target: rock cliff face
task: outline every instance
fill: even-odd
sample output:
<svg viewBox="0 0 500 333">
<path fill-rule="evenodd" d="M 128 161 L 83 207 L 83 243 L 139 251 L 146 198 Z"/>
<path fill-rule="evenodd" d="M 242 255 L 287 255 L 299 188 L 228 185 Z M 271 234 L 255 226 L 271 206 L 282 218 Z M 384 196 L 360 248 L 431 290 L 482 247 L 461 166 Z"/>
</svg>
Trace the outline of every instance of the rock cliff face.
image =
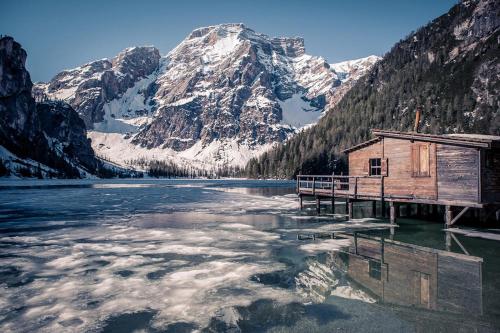
<svg viewBox="0 0 500 333">
<path fill-rule="evenodd" d="M 35 103 L 31 95 L 31 91 L 32 85 L 29 74 L 24 68 L 27 55 L 25 51 L 12 38 L 6 37 L 0 40 L 0 129 L 0 144 L 5 147 L 15 147 L 25 145 L 25 140 L 33 139 L 37 132 L 35 113 Z"/>
<path fill-rule="evenodd" d="M 34 176 L 43 177 L 49 176 L 60 177 L 81 177 L 96 170 L 97 162 L 89 141 L 86 136 L 86 131 L 83 122 L 75 111 L 68 105 L 62 102 L 48 102 L 37 104 L 31 94 L 32 84 L 29 74 L 25 69 L 26 53 L 19 44 L 10 37 L 0 38 L 0 155 L 2 175 Z"/>
<path fill-rule="evenodd" d="M 323 58 L 306 55 L 303 38 L 272 38 L 254 31 L 241 24 L 223 24 L 195 30 L 174 49 L 162 58 L 154 47 L 139 47 L 127 49 L 112 60 L 101 60 L 58 74 L 48 83 L 36 85 L 35 90 L 44 92 L 51 97 L 65 100 L 75 108 L 92 132 L 93 149 L 119 163 L 135 158 L 176 159 L 200 165 L 243 164 L 252 156 L 278 142 L 282 142 L 303 127 L 316 122 L 348 89 L 344 87 L 344 82 L 353 82 L 359 77 L 350 68 L 338 73 Z M 361 66 L 368 70 L 379 58 L 370 56 L 355 69 L 362 73 Z"/>
<path fill-rule="evenodd" d="M 45 102 L 36 104 L 37 116 L 41 130 L 45 135 L 50 145 L 59 155 L 71 160 L 75 164 L 83 167 L 90 172 L 94 172 L 97 168 L 97 164 L 94 153 L 87 135 L 86 128 L 84 122 L 72 108 L 71 106 L 63 102 Z"/>
</svg>

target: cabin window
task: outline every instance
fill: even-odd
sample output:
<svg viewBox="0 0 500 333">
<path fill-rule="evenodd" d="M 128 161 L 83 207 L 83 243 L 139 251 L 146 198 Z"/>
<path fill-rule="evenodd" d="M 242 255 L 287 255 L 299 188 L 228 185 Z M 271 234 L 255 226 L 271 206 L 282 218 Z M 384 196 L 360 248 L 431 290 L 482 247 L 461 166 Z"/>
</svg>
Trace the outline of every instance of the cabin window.
<svg viewBox="0 0 500 333">
<path fill-rule="evenodd" d="M 370 168 L 369 169 L 369 175 L 372 176 L 380 176 L 381 174 L 382 163 L 380 158 L 373 158 L 369 160 L 369 164 Z"/>
<path fill-rule="evenodd" d="M 377 261 L 371 260 L 369 262 L 369 276 L 372 278 L 379 280 L 381 280 L 381 262 Z"/>
<path fill-rule="evenodd" d="M 428 144 L 416 144 L 412 146 L 412 177 L 430 177 L 430 149 Z"/>
</svg>

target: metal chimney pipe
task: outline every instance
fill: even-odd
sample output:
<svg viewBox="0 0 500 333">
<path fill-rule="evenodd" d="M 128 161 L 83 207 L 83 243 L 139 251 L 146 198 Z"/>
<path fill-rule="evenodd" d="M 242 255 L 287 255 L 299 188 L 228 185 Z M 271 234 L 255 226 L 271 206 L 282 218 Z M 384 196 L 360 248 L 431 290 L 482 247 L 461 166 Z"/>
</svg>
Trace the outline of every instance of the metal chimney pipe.
<svg viewBox="0 0 500 333">
<path fill-rule="evenodd" d="M 414 132 L 416 132 L 418 133 L 419 126 L 421 114 L 421 108 L 419 105 L 416 110 L 416 114 L 414 128 Z"/>
</svg>

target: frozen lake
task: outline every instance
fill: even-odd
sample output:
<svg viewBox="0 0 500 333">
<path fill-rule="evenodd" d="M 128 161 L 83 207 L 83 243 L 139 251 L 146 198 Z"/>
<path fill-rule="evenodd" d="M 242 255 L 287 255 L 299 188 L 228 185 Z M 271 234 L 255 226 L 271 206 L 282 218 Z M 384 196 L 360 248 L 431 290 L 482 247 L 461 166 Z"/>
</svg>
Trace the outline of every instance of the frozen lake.
<svg viewBox="0 0 500 333">
<path fill-rule="evenodd" d="M 500 319 L 500 242 L 494 240 L 455 234 L 473 258 L 445 254 L 443 224 L 402 218 L 393 234 L 393 248 L 414 255 L 419 251 L 418 257 L 395 256 L 409 261 L 426 256 L 438 260 L 414 271 L 419 274 L 418 303 L 405 304 L 405 291 L 415 287 L 415 279 L 394 262 L 377 263 L 377 255 L 371 259 L 353 250 L 353 238 L 297 240 L 297 233 L 363 230 L 365 234 L 389 239 L 389 229 L 368 231 L 387 226 L 386 221 L 375 219 L 358 219 L 346 222 L 344 217 L 325 214 L 316 218 L 313 206 L 300 213 L 295 193 L 295 182 L 228 180 L 139 180 L 1 181 L 0 189 L 0 332 L 7 332 L 285 332 L 395 332 L 430 331 L 497 332 Z M 464 274 L 455 274 L 445 267 L 443 258 L 452 258 L 463 264 Z M 450 278 L 450 290 L 435 282 L 432 274 Z M 365 259 L 369 271 L 354 271 L 354 262 Z M 462 288 L 476 276 L 480 280 L 470 289 Z M 358 207 L 355 216 L 360 216 L 372 207 Z M 488 230 L 489 238 L 495 238 L 499 230 Z M 450 251 L 460 253 L 460 248 L 454 243 Z M 429 248 L 414 250 L 413 245 Z M 394 288 L 395 295 L 389 295 L 389 288 Z M 340 202 L 338 212 L 345 208 Z"/>
</svg>

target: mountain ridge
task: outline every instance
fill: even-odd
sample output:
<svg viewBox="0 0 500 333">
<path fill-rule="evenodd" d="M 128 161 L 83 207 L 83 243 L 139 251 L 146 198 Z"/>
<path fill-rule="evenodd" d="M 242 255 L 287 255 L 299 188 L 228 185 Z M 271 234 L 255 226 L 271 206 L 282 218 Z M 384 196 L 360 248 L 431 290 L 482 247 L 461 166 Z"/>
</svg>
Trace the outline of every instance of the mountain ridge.
<svg viewBox="0 0 500 333">
<path fill-rule="evenodd" d="M 95 152 L 123 165 L 125 154 L 130 159 L 138 158 L 176 160 L 180 163 L 205 168 L 221 165 L 244 165 L 248 159 L 291 137 L 302 127 L 318 120 L 331 103 L 336 103 L 348 89 L 350 83 L 343 84 L 339 76 L 323 58 L 306 55 L 303 37 L 271 37 L 258 33 L 242 24 L 231 23 L 199 28 L 194 30 L 178 45 L 164 56 L 160 56 L 158 49 L 140 47 L 128 48 L 112 59 L 98 60 L 58 74 L 49 83 L 37 84 L 34 90 L 54 98 L 62 98 L 71 104 L 86 122 Z M 146 70 L 126 72 L 124 61 L 130 59 L 127 50 L 138 57 L 153 57 Z M 371 66 L 379 59 L 371 56 L 365 66 Z"/>
</svg>

